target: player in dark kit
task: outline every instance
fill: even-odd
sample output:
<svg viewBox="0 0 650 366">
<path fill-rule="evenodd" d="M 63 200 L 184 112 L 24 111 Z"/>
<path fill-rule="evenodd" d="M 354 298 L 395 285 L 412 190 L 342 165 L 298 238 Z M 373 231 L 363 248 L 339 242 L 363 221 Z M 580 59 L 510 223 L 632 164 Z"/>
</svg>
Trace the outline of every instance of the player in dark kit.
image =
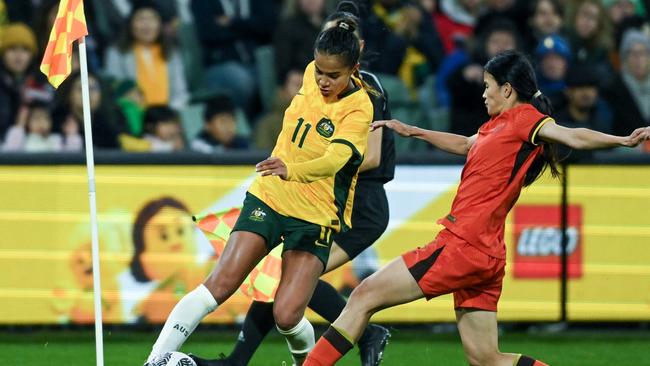
<svg viewBox="0 0 650 366">
<path fill-rule="evenodd" d="M 332 271 L 354 258 L 374 243 L 386 229 L 389 219 L 388 203 L 383 185 L 394 178 L 395 159 L 394 136 L 391 129 L 378 129 L 369 134 L 367 157 L 362 164 L 356 187 L 352 217 L 352 229 L 335 236 L 325 272 Z M 192 355 L 198 366 L 247 365 L 266 335 L 274 326 L 272 307 L 273 303 L 254 301 L 248 312 L 233 352 L 229 356 L 213 360 L 208 360 Z M 346 302 L 337 291 L 327 282 L 320 280 L 308 306 L 327 321 L 332 322 L 339 316 Z M 360 357 L 363 365 L 379 365 L 383 350 L 390 335 L 387 329 L 377 325 L 370 324 L 359 340 Z M 359 77 L 377 93 L 368 93 L 374 109 L 373 120 L 383 120 L 391 118 L 386 94 L 376 76 L 362 70 Z M 356 5 L 348 1 L 343 1 L 337 6 L 337 11 L 326 20 L 324 28 L 332 27 L 339 20 L 346 19 L 358 22 Z"/>
<path fill-rule="evenodd" d="M 633 147 L 650 138 L 650 128 L 639 128 L 626 137 L 614 136 L 583 128 L 570 129 L 557 125 L 551 117 L 551 102 L 538 90 L 534 71 L 529 61 L 520 53 L 509 51 L 492 58 L 484 68 L 484 98 L 490 120 L 481 126 L 477 134 L 470 137 L 421 129 L 394 120 L 374 122 L 373 127 L 388 127 L 403 136 L 420 138 L 443 150 L 468 156 L 450 214 L 438 221 L 445 227 L 427 246 L 406 253 L 363 281 L 354 291 L 341 315 L 321 337 L 303 365 L 308 366 L 326 366 L 335 364 L 354 344 L 372 315 L 378 311 L 424 297 L 428 299 L 453 292 L 457 323 L 466 356 L 470 365 L 513 366 L 545 366 L 543 362 L 518 354 L 499 352 L 496 313 L 504 276 L 505 260 L 504 228 L 506 216 L 517 200 L 523 187 L 532 184 L 548 165 L 555 176 L 559 175 L 552 144 L 561 143 L 576 149 L 594 149 L 621 146 Z"/>
</svg>

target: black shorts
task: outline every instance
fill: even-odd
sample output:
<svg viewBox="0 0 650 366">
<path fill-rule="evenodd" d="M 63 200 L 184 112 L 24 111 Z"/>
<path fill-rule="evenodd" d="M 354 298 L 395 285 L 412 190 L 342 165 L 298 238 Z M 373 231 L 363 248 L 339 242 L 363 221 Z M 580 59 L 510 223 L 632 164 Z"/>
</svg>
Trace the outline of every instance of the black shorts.
<svg viewBox="0 0 650 366">
<path fill-rule="evenodd" d="M 247 192 L 240 214 L 231 232 L 240 231 L 252 232 L 264 237 L 269 252 L 283 241 L 284 243 L 283 252 L 289 250 L 299 250 L 308 252 L 319 258 L 325 268 L 327 264 L 334 231 L 330 228 L 324 227 L 299 219 L 282 215 L 278 213 L 255 196 Z"/>
<path fill-rule="evenodd" d="M 383 234 L 387 227 L 389 219 L 389 211 L 386 193 L 384 189 L 383 182 L 377 181 L 369 181 L 361 180 L 356 184 L 353 208 L 351 219 L 352 223 L 352 228 L 345 232 L 334 235 L 334 242 L 338 245 L 346 252 L 350 259 L 355 257 L 374 243 Z"/>
</svg>

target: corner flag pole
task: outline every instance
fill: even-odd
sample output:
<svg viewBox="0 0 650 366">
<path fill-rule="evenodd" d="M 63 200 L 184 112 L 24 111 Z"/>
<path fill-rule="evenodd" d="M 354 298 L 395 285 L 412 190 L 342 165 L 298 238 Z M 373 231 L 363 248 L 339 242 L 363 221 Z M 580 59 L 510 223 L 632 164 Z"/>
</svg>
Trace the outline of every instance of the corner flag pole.
<svg viewBox="0 0 650 366">
<path fill-rule="evenodd" d="M 103 334 L 100 268 L 97 217 L 95 180 L 94 158 L 91 119 L 87 57 L 85 36 L 79 39 L 79 51 L 82 95 L 84 124 L 84 129 L 86 158 L 88 178 L 88 186 L 90 207 L 92 250 L 92 257 L 95 322 L 96 360 L 96 366 L 104 366 L 103 353 Z"/>
</svg>

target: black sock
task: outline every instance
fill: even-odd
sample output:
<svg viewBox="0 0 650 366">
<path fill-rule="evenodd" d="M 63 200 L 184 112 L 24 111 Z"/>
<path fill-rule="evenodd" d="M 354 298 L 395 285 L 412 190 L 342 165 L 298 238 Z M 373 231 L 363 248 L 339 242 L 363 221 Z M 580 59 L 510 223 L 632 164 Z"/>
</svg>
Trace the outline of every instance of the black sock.
<svg viewBox="0 0 650 366">
<path fill-rule="evenodd" d="M 323 280 L 319 280 L 311 300 L 308 305 L 313 310 L 330 323 L 333 323 L 341 313 L 346 304 L 344 299 L 333 286 Z M 363 343 L 365 338 L 370 335 L 368 333 L 368 327 L 366 329 L 357 342 Z"/>
<path fill-rule="evenodd" d="M 253 301 L 246 315 L 243 326 L 232 353 L 228 356 L 228 360 L 232 362 L 236 365 L 247 365 L 262 342 L 265 336 L 272 330 L 275 325 L 273 313 L 273 302 L 268 303 Z"/>
<path fill-rule="evenodd" d="M 341 313 L 346 304 L 344 299 L 333 286 L 323 280 L 319 280 L 316 287 L 313 295 L 308 305 L 314 311 L 330 323 L 333 323 Z"/>
</svg>

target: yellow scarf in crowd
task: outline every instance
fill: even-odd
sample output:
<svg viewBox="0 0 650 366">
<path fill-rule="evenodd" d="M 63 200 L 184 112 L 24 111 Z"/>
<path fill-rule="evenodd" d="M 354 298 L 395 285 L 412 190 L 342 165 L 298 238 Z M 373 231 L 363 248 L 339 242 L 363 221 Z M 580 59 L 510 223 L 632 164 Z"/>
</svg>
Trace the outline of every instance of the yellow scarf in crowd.
<svg viewBox="0 0 650 366">
<path fill-rule="evenodd" d="M 134 45 L 134 53 L 136 62 L 137 78 L 137 83 L 143 94 L 146 106 L 157 105 L 165 105 L 169 104 L 169 78 L 167 66 L 167 62 L 163 56 L 162 49 L 159 45 L 148 46 L 138 45 Z"/>
</svg>

